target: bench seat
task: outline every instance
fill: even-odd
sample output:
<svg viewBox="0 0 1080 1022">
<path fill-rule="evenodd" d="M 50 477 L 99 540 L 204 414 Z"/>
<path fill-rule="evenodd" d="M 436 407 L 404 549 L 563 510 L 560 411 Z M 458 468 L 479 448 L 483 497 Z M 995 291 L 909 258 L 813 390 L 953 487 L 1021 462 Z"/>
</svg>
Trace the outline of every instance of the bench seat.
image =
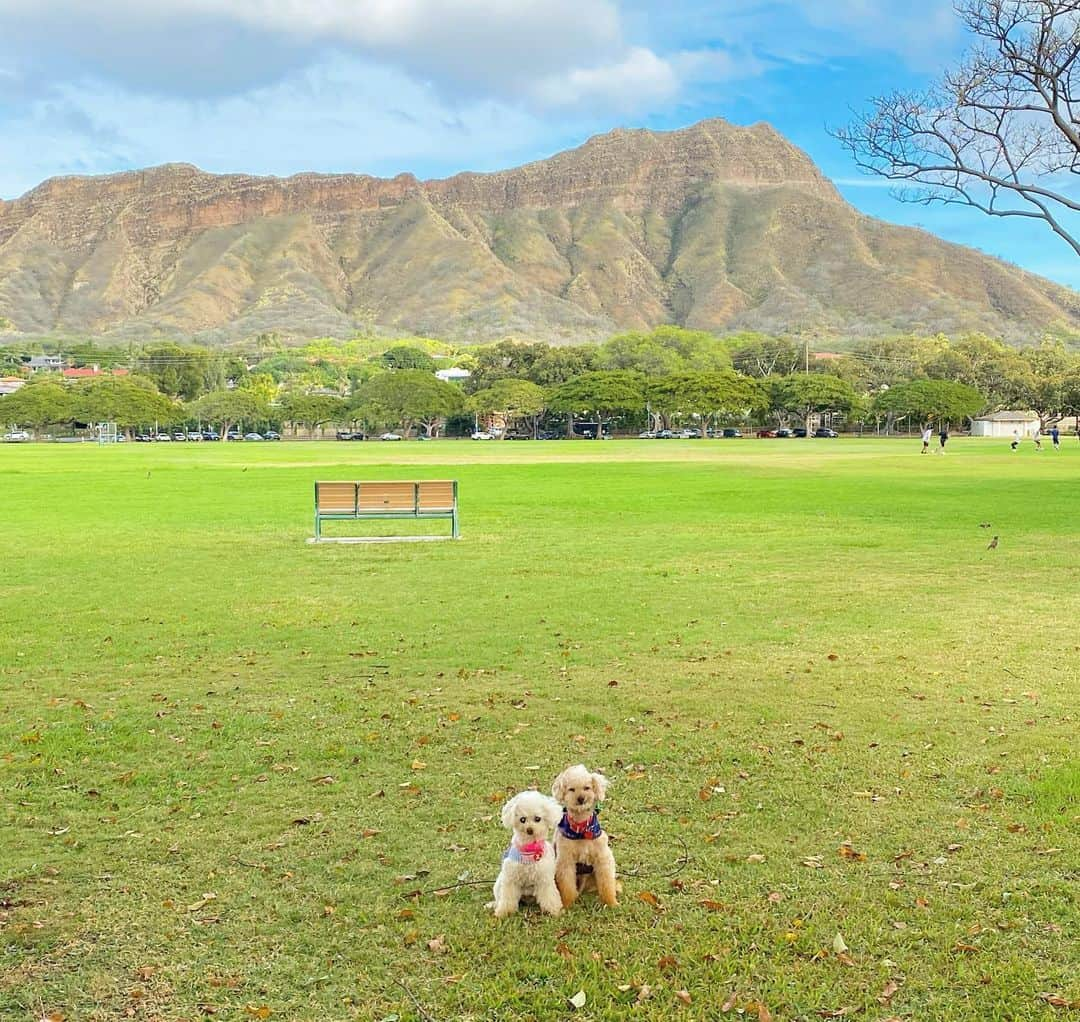
<svg viewBox="0 0 1080 1022">
<path fill-rule="evenodd" d="M 378 481 L 315 481 L 315 541 L 322 540 L 321 522 L 329 520 L 401 519 L 450 519 L 452 527 L 451 538 L 459 539 L 457 489 L 457 480 Z"/>
</svg>

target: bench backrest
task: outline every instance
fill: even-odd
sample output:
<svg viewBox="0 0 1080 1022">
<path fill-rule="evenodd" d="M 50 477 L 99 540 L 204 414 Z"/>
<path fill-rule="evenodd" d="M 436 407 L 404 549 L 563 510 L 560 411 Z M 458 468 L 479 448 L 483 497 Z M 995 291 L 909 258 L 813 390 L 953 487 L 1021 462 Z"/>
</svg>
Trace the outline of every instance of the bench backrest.
<svg viewBox="0 0 1080 1022">
<path fill-rule="evenodd" d="M 381 511 L 404 513 L 412 512 L 423 513 L 455 510 L 455 482 L 450 480 L 406 481 L 380 481 L 321 481 L 315 483 L 316 509 L 319 514 L 376 514 Z"/>
</svg>

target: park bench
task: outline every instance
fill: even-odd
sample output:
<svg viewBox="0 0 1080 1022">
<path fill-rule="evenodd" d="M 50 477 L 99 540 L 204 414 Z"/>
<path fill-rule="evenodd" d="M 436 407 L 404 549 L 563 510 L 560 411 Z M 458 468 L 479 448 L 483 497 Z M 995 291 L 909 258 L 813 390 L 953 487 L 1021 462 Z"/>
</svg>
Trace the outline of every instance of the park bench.
<svg viewBox="0 0 1080 1022">
<path fill-rule="evenodd" d="M 396 540 L 459 539 L 457 488 L 457 480 L 425 480 L 421 481 L 315 481 L 315 541 L 352 542 L 384 542 Z M 449 519 L 451 523 L 451 536 L 360 537 L 322 538 L 323 521 L 354 520 L 360 521 L 369 519 Z"/>
</svg>

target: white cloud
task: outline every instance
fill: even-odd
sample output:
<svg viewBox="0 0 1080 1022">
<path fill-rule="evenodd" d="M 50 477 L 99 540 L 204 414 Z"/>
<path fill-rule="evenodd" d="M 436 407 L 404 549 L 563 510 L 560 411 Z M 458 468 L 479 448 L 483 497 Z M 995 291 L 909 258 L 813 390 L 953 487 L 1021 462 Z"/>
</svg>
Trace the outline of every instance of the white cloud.
<svg viewBox="0 0 1080 1022">
<path fill-rule="evenodd" d="M 597 103 L 614 110 L 631 110 L 672 99 L 679 92 L 680 82 L 672 65 L 647 49 L 634 46 L 620 62 L 598 67 L 578 68 L 539 80 L 530 89 L 531 96 L 543 107 L 574 106 Z"/>
</svg>

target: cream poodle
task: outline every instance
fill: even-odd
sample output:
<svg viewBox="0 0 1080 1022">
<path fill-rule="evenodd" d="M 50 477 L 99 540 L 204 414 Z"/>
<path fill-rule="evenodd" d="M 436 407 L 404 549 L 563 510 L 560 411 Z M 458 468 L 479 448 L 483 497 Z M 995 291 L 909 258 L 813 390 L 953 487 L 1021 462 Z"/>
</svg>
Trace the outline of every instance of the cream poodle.
<svg viewBox="0 0 1080 1022">
<path fill-rule="evenodd" d="M 515 913 L 522 897 L 532 897 L 546 914 L 559 915 L 564 904 L 555 885 L 555 852 L 549 837 L 561 819 L 562 809 L 554 800 L 536 791 L 528 790 L 513 797 L 503 807 L 501 817 L 503 825 L 513 832 L 510 846 L 504 855 L 500 872 L 494 886 L 494 913 L 499 918 Z"/>
<path fill-rule="evenodd" d="M 617 905 L 618 884 L 614 857 L 610 849 L 608 836 L 601 828 L 598 817 L 599 805 L 603 799 L 609 782 L 603 775 L 591 771 L 581 764 L 568 768 L 555 779 L 552 788 L 553 797 L 565 808 L 555 836 L 556 862 L 555 879 L 564 907 L 570 907 L 590 882 L 594 882 L 601 902 L 609 907 Z"/>
</svg>

